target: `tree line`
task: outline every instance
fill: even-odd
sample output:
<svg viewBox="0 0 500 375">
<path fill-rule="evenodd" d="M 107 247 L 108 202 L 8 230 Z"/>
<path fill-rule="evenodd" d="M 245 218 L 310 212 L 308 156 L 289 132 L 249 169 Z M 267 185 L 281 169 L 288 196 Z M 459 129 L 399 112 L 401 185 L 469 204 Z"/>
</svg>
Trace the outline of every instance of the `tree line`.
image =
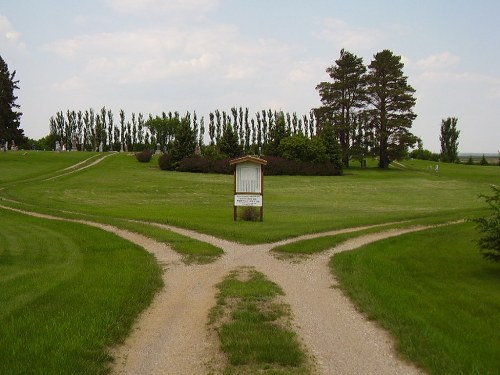
<svg viewBox="0 0 500 375">
<path fill-rule="evenodd" d="M 177 112 L 163 112 L 160 116 L 146 115 L 139 113 L 132 113 L 128 119 L 124 110 L 120 110 L 118 120 L 111 110 L 102 107 L 99 111 L 92 108 L 86 110 L 58 112 L 49 119 L 49 137 L 53 149 L 56 140 L 70 148 L 74 138 L 80 150 L 98 150 L 102 144 L 104 151 L 118 151 L 124 148 L 134 151 L 160 146 L 163 151 L 167 150 L 174 140 L 182 124 L 187 123 L 196 136 L 198 147 L 216 146 L 228 141 L 233 150 L 221 145 L 226 152 L 232 154 L 236 153 L 255 154 L 281 140 L 280 136 L 300 134 L 308 138 L 315 136 L 316 126 L 313 112 L 302 116 L 269 109 L 256 112 L 251 119 L 248 108 L 234 107 L 227 111 L 216 110 L 209 113 L 207 122 L 203 116 L 199 118 L 196 112 L 186 112 L 183 117 Z"/>
<path fill-rule="evenodd" d="M 39 147 L 54 149 L 56 141 L 70 149 L 75 142 L 79 150 L 108 151 L 154 149 L 158 144 L 162 151 L 171 150 L 180 130 L 194 133 L 187 138 L 196 138 L 193 151 L 190 145 L 181 145 L 177 142 L 176 147 L 187 147 L 187 154 L 198 150 L 209 157 L 218 158 L 225 156 L 232 157 L 248 154 L 261 154 L 298 160 L 320 162 L 327 160 L 337 163 L 339 159 L 343 167 L 348 167 L 352 159 L 363 163 L 366 157 L 377 156 L 380 168 L 388 168 L 391 161 L 408 156 L 408 150 L 418 144 L 418 155 L 427 156 L 420 139 L 411 133 L 411 127 L 416 115 L 413 111 L 416 101 L 414 96 L 415 90 L 408 83 L 403 71 L 404 65 L 400 57 L 387 49 L 375 54 L 370 64 L 365 67 L 363 59 L 348 51 L 341 49 L 339 58 L 326 71 L 331 80 L 322 82 L 316 86 L 322 105 L 303 115 L 269 109 L 256 112 L 251 115 L 247 107 L 234 107 L 227 111 L 214 110 L 206 117 L 198 117 L 196 112 L 187 112 L 182 116 L 177 112 L 170 112 L 155 116 L 133 113 L 127 118 L 124 110 L 120 110 L 117 116 L 108 108 L 60 111 L 49 119 L 49 135 L 37 141 Z M 0 130 L 2 138 L 23 140 L 22 130 L 19 126 L 20 115 L 13 91 L 19 87 L 14 73 L 10 74 L 4 61 L 0 59 L 2 94 L 2 105 Z M 457 159 L 459 132 L 456 128 L 456 118 L 448 118 L 441 126 L 441 160 L 451 162 Z"/>
</svg>

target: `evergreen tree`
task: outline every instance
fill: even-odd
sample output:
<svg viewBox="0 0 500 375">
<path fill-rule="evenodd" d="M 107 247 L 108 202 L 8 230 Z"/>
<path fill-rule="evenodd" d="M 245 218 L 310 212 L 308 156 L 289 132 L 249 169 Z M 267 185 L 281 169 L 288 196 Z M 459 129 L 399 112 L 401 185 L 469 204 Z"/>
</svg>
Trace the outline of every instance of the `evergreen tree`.
<svg viewBox="0 0 500 375">
<path fill-rule="evenodd" d="M 322 125 L 327 124 L 333 124 L 342 149 L 342 159 L 345 167 L 349 167 L 349 162 L 351 155 L 351 149 L 355 123 L 354 119 L 358 111 L 365 107 L 366 103 L 366 68 L 363 64 L 363 60 L 355 55 L 342 49 L 340 53 L 340 58 L 335 61 L 335 65 L 327 68 L 326 71 L 334 82 L 321 82 L 316 88 L 319 92 L 323 106 L 317 110 L 318 117 Z"/>
<path fill-rule="evenodd" d="M 0 55 L 0 140 L 11 142 L 13 139 L 17 146 L 22 144 L 25 139 L 23 130 L 20 127 L 20 120 L 22 113 L 16 110 L 21 107 L 15 102 L 18 98 L 14 94 L 14 90 L 19 89 L 18 85 L 19 81 L 14 79 L 17 71 L 9 72 L 8 66 Z"/>
<path fill-rule="evenodd" d="M 460 132 L 456 127 L 458 119 L 454 117 L 452 118 L 448 117 L 445 121 L 444 118 L 441 123 L 440 133 L 441 153 L 441 161 L 446 162 L 450 162 L 455 163 L 458 159 L 458 139 Z"/>
<path fill-rule="evenodd" d="M 401 157 L 410 146 L 416 142 L 416 138 L 409 131 L 416 116 L 413 111 L 416 100 L 413 95 L 415 91 L 407 82 L 407 77 L 402 74 L 404 65 L 401 61 L 401 57 L 394 55 L 390 50 L 386 50 L 377 53 L 369 66 L 368 81 L 368 96 L 371 107 L 370 112 L 372 120 L 371 122 L 375 136 L 376 144 L 379 154 L 379 168 L 388 168 L 391 161 Z"/>
<path fill-rule="evenodd" d="M 237 134 L 231 125 L 226 125 L 223 131 L 223 133 L 217 144 L 219 151 L 230 158 L 234 158 L 242 155 L 243 149 L 239 142 L 239 138 Z"/>
<path fill-rule="evenodd" d="M 185 158 L 194 154 L 196 146 L 197 136 L 196 132 L 191 128 L 190 121 L 188 118 L 181 118 L 179 127 L 176 132 L 171 151 L 172 159 L 172 163 L 179 163 Z"/>
</svg>

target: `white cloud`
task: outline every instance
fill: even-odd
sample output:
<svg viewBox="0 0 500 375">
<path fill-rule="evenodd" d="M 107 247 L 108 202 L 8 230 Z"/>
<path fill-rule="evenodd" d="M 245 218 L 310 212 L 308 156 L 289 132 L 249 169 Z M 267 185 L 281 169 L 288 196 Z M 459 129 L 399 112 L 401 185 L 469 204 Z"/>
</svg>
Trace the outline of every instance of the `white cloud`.
<svg viewBox="0 0 500 375">
<path fill-rule="evenodd" d="M 417 61 L 417 66 L 428 71 L 447 69 L 453 66 L 458 65 L 460 61 L 459 57 L 449 52 L 443 52 L 445 53 L 435 54 L 428 57 Z"/>
<path fill-rule="evenodd" d="M 106 0 L 107 5 L 117 12 L 127 14 L 148 16 L 161 14 L 170 16 L 174 13 L 202 13 L 210 11 L 216 8 L 220 1 L 218 0 Z"/>
<path fill-rule="evenodd" d="M 53 86 L 56 90 L 61 91 L 67 91 L 80 90 L 85 87 L 84 81 L 79 77 L 78 76 L 74 76 L 62 82 L 56 83 Z"/>
<path fill-rule="evenodd" d="M 21 41 L 21 36 L 19 32 L 15 31 L 13 27 L 8 18 L 0 14 L 0 40 L 6 40 L 7 44 L 15 47 L 20 50 L 25 50 L 26 46 L 24 42 Z"/>
<path fill-rule="evenodd" d="M 340 19 L 334 18 L 327 18 L 322 21 L 322 30 L 313 33 L 313 36 L 323 40 L 334 42 L 339 48 L 343 48 L 355 50 L 360 49 L 373 49 L 373 45 L 379 45 L 381 41 L 387 37 L 384 32 L 377 29 L 362 27 L 355 27 Z"/>
<path fill-rule="evenodd" d="M 271 39 L 244 40 L 236 27 L 229 25 L 181 28 L 162 27 L 138 29 L 132 31 L 89 34 L 67 39 L 60 40 L 44 46 L 45 50 L 71 62 L 72 71 L 68 75 L 79 75 L 84 81 L 99 84 L 106 82 L 126 84 L 165 81 L 171 82 L 181 79 L 187 79 L 194 83 L 198 80 L 226 82 L 255 80 L 271 74 L 269 66 L 273 64 L 283 77 L 288 67 L 283 69 L 283 56 L 287 55 L 288 47 Z M 68 88 L 72 86 L 61 83 L 59 87 Z"/>
</svg>

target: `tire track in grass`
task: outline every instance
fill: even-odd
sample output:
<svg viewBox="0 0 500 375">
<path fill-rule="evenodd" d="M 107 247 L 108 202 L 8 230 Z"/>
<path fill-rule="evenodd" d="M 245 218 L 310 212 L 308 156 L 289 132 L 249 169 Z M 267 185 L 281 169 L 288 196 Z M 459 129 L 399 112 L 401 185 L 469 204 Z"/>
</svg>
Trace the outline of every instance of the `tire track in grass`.
<svg viewBox="0 0 500 375">
<path fill-rule="evenodd" d="M 152 252 L 165 268 L 163 279 L 166 285 L 155 298 L 152 304 L 138 319 L 131 334 L 122 345 L 110 351 L 116 362 L 111 372 L 118 374 L 193 374 L 221 373 L 224 365 L 224 356 L 220 354 L 218 343 L 207 329 L 209 311 L 216 303 L 216 285 L 230 272 L 239 267 L 253 267 L 282 288 L 285 293 L 283 300 L 291 307 L 294 327 L 313 359 L 319 372 L 323 374 L 424 374 L 420 370 L 398 358 L 390 335 L 375 323 L 367 320 L 338 288 L 331 288 L 337 284 L 328 267 L 329 258 L 338 252 L 352 250 L 363 245 L 383 239 L 430 228 L 426 226 L 388 230 L 351 239 L 336 247 L 299 263 L 277 259 L 269 250 L 282 242 L 254 245 L 243 245 L 192 231 L 161 224 L 154 225 L 221 247 L 225 254 L 213 263 L 206 265 L 184 265 L 180 257 L 165 245 L 147 237 L 111 226 L 80 220 L 72 220 L 0 206 L 2 208 L 53 220 L 65 220 L 97 227 L 116 234 Z M 328 236 L 346 231 L 327 232 Z M 294 240 L 304 239 L 303 235 Z"/>
</svg>

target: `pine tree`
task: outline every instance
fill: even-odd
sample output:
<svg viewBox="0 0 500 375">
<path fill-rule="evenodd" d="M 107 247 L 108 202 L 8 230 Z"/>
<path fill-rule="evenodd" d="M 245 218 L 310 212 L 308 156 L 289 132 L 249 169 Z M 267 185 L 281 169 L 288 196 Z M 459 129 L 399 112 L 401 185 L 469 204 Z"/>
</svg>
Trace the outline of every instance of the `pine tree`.
<svg viewBox="0 0 500 375">
<path fill-rule="evenodd" d="M 327 68 L 326 71 L 334 82 L 321 82 L 316 88 L 319 92 L 323 106 L 317 110 L 317 114 L 322 126 L 328 124 L 334 125 L 335 132 L 339 140 L 342 150 L 342 159 L 345 167 L 348 167 L 351 154 L 352 141 L 355 123 L 354 119 L 356 115 L 366 104 L 366 68 L 363 64 L 363 60 L 355 55 L 342 49 L 340 53 L 340 58 L 335 61 L 335 65 Z"/>
<path fill-rule="evenodd" d="M 2 141 L 2 146 L 6 141 L 11 142 L 13 139 L 17 146 L 18 145 L 22 144 L 25 139 L 23 130 L 20 127 L 20 120 L 22 113 L 16 110 L 21 107 L 15 102 L 18 98 L 14 94 L 14 90 L 19 89 L 18 85 L 19 81 L 14 79 L 17 71 L 9 72 L 8 66 L 0 55 L 0 141 Z"/>
<path fill-rule="evenodd" d="M 368 95 L 371 108 L 370 112 L 372 121 L 371 121 L 376 141 L 376 147 L 379 153 L 379 168 L 388 168 L 391 161 L 403 156 L 408 147 L 416 142 L 416 138 L 409 131 L 416 116 L 412 110 L 415 105 L 416 100 L 413 95 L 415 91 L 407 82 L 407 77 L 402 74 L 404 65 L 401 61 L 401 57 L 394 55 L 390 50 L 385 50 L 377 53 L 369 66 L 368 81 Z"/>
</svg>

